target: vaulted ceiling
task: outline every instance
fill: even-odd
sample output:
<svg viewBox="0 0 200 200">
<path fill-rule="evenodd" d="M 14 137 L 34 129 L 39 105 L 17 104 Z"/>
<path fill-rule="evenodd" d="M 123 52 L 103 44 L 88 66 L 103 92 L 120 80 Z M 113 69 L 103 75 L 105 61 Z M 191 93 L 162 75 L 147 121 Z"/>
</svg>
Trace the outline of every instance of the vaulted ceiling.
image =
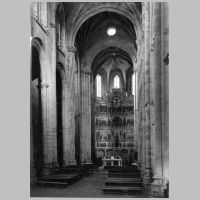
<svg viewBox="0 0 200 200">
<path fill-rule="evenodd" d="M 109 47 L 99 53 L 95 58 L 92 64 L 92 71 L 93 71 L 95 75 L 101 67 L 103 67 L 105 71 L 109 72 L 114 69 L 120 68 L 120 66 L 123 66 L 123 71 L 128 69 L 131 66 L 133 66 L 132 61 L 129 55 L 124 51 L 118 48 L 114 47 Z M 106 69 L 107 68 L 109 69 Z"/>
<path fill-rule="evenodd" d="M 103 41 L 116 40 L 116 42 L 122 42 L 133 43 L 134 46 L 137 51 L 137 46 L 135 42 L 136 38 L 136 35 L 134 27 L 132 23 L 125 17 L 119 14 L 113 13 L 114 12 L 109 12 L 105 11 L 107 12 L 102 12 L 90 18 L 82 25 L 77 34 L 76 40 L 76 44 L 78 48 L 80 56 L 81 55 L 82 55 L 92 46 L 98 42 L 100 43 Z M 117 30 L 116 35 L 112 36 L 113 37 L 108 36 L 106 32 L 107 30 L 110 26 L 114 26 Z"/>
</svg>

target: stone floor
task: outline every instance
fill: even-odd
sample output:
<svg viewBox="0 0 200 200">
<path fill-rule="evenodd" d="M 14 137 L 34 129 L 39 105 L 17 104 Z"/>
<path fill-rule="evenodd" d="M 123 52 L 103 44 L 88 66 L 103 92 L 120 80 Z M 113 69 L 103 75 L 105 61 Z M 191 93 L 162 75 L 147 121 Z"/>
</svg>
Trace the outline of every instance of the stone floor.
<svg viewBox="0 0 200 200">
<path fill-rule="evenodd" d="M 31 187 L 30 192 L 30 196 L 33 197 L 75 197 L 79 198 L 81 197 L 85 198 L 89 197 L 94 198 L 144 198 L 148 196 L 144 194 L 136 194 L 138 195 L 130 194 L 104 194 L 101 189 L 102 186 L 104 186 L 104 182 L 107 177 L 107 176 L 106 172 L 99 171 L 101 172 L 96 172 L 92 175 L 83 178 L 77 182 L 72 185 L 71 185 L 66 188 L 60 188 L 44 187 L 33 185 Z"/>
</svg>

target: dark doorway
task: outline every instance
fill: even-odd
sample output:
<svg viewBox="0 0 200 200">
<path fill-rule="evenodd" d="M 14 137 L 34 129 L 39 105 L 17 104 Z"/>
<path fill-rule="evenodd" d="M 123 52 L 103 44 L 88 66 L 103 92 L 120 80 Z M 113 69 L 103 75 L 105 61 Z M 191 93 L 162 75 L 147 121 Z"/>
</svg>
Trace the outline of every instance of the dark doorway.
<svg viewBox="0 0 200 200">
<path fill-rule="evenodd" d="M 57 110 L 57 157 L 59 165 L 62 166 L 63 164 L 63 132 L 62 115 L 62 84 L 62 80 L 61 75 L 59 70 L 57 68 L 56 73 L 56 92 Z"/>
<path fill-rule="evenodd" d="M 39 53 L 37 49 L 38 48 L 32 47 L 32 51 L 31 80 L 31 121 L 32 125 L 31 136 L 31 153 L 33 161 L 34 168 L 36 169 L 36 176 L 38 177 L 40 174 L 41 169 L 42 165 L 43 156 L 42 137 L 43 136 L 42 131 L 43 130 L 42 125 L 42 115 L 41 94 L 41 86 L 40 88 L 41 80 L 41 69 L 39 57 Z"/>
</svg>

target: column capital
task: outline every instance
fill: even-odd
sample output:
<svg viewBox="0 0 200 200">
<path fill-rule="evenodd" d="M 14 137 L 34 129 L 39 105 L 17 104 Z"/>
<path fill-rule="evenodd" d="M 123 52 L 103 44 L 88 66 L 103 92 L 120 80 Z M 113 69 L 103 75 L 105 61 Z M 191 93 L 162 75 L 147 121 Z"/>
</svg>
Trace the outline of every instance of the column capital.
<svg viewBox="0 0 200 200">
<path fill-rule="evenodd" d="M 54 23 L 50 23 L 50 25 L 52 28 L 56 28 L 56 24 Z"/>
<path fill-rule="evenodd" d="M 87 69 L 82 69 L 81 72 L 87 75 L 91 75 L 91 72 L 86 70 Z"/>
<path fill-rule="evenodd" d="M 46 83 L 42 82 L 40 84 L 39 83 L 37 87 L 40 88 L 48 88 L 50 86 Z"/>
<path fill-rule="evenodd" d="M 77 50 L 77 48 L 73 46 L 67 46 L 67 50 L 70 52 L 71 52 L 75 53 Z"/>
</svg>

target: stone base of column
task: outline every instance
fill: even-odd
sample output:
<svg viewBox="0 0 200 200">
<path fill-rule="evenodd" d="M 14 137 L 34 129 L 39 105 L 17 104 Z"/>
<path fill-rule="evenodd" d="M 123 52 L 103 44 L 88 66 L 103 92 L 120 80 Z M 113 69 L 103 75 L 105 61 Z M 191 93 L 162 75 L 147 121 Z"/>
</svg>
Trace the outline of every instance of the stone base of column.
<svg viewBox="0 0 200 200">
<path fill-rule="evenodd" d="M 75 159 L 71 159 L 68 161 L 68 165 L 72 166 L 73 165 L 77 165 L 77 163 Z"/>
<path fill-rule="evenodd" d="M 144 177 L 145 175 L 145 163 L 140 163 L 141 177 Z"/>
<path fill-rule="evenodd" d="M 146 168 L 144 172 L 143 180 L 143 184 L 145 185 L 149 185 L 151 181 L 151 168 Z"/>
<path fill-rule="evenodd" d="M 65 161 L 64 160 L 63 166 L 70 166 L 77 165 L 77 163 L 75 159 L 69 159 Z"/>
<path fill-rule="evenodd" d="M 34 184 L 37 180 L 37 174 L 36 169 L 33 164 L 31 164 L 30 169 L 30 184 Z"/>
<path fill-rule="evenodd" d="M 152 178 L 155 180 L 150 184 L 150 197 L 155 197 L 160 198 L 164 197 L 164 189 L 163 182 L 162 178 L 154 178 L 156 177 Z"/>
<path fill-rule="evenodd" d="M 52 165 L 50 164 L 43 164 L 42 169 L 40 174 L 42 175 L 40 176 L 44 176 L 52 174 L 51 173 Z"/>
</svg>

